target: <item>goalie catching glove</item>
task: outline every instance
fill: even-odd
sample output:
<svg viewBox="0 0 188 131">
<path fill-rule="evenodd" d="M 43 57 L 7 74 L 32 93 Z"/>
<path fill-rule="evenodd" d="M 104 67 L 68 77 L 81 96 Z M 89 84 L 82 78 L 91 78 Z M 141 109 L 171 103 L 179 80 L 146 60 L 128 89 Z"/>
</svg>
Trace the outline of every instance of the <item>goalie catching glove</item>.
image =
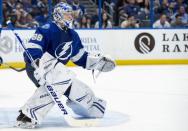
<svg viewBox="0 0 188 131">
<path fill-rule="evenodd" d="M 92 54 L 88 55 L 86 65 L 86 69 L 93 70 L 98 70 L 102 72 L 108 72 L 114 69 L 116 65 L 113 59 L 107 56 L 104 56 L 100 54 L 95 54 L 91 55 Z"/>
</svg>

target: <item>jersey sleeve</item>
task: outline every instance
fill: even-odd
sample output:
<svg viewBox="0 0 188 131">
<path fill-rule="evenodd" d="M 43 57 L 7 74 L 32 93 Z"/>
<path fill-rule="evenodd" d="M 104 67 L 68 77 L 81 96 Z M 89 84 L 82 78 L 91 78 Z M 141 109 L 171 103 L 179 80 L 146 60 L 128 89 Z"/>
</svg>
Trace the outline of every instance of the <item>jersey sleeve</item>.
<svg viewBox="0 0 188 131">
<path fill-rule="evenodd" d="M 46 28 L 40 27 L 38 28 L 37 28 L 34 34 L 26 46 L 27 50 L 34 60 L 38 58 L 41 58 L 43 54 L 43 51 L 44 53 L 48 42 L 46 35 L 47 36 L 48 36 L 48 32 Z M 24 54 L 24 60 L 29 63 L 31 63 L 31 62 L 26 53 L 25 51 Z"/>
<path fill-rule="evenodd" d="M 75 31 L 72 31 L 73 44 L 74 48 L 72 54 L 71 61 L 76 64 L 76 65 L 81 66 L 84 68 L 86 67 L 86 64 L 88 53 L 84 48 L 84 46 L 83 46 L 79 36 Z"/>
</svg>

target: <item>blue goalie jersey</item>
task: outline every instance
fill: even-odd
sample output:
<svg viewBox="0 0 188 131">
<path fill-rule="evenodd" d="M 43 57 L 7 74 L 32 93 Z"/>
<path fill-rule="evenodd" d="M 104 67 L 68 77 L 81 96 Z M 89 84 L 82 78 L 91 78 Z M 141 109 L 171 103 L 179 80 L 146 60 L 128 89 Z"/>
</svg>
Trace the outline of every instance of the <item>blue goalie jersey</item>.
<svg viewBox="0 0 188 131">
<path fill-rule="evenodd" d="M 80 39 L 77 33 L 73 29 L 69 29 L 63 30 L 58 27 L 54 22 L 50 22 L 41 27 L 37 28 L 36 32 L 35 33 L 26 46 L 33 59 L 41 58 L 44 53 L 47 52 L 53 56 L 54 57 L 58 59 L 58 61 L 64 64 L 68 64 L 66 63 L 70 60 L 74 62 L 76 64 L 85 68 L 86 64 L 87 56 L 88 56 L 88 52 L 85 51 Z M 30 63 L 30 61 L 25 53 L 24 54 L 25 61 Z"/>
</svg>

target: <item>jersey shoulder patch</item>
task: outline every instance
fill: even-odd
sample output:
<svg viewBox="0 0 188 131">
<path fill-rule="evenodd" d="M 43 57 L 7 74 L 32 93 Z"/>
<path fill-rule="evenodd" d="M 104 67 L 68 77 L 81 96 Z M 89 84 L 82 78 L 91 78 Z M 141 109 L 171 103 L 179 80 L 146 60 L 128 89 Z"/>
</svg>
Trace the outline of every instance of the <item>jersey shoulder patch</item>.
<svg viewBox="0 0 188 131">
<path fill-rule="evenodd" d="M 48 23 L 44 25 L 41 27 L 44 29 L 49 29 L 50 28 L 50 24 Z"/>
</svg>

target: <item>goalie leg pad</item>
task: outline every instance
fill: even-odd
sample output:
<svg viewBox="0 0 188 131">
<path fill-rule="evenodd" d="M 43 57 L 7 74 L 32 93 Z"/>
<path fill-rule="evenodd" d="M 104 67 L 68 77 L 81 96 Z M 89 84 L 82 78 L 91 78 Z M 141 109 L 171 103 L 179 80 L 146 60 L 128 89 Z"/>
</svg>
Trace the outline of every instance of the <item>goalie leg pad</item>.
<svg viewBox="0 0 188 131">
<path fill-rule="evenodd" d="M 23 113 L 24 114 L 30 118 L 38 123 L 39 123 L 42 121 L 49 111 L 54 105 L 54 103 L 50 95 L 51 94 L 48 94 L 44 86 L 42 86 L 38 88 L 33 95 L 26 103 L 21 109 Z M 53 88 L 58 96 L 59 97 L 61 97 L 66 91 L 71 84 L 72 82 L 71 77 L 73 77 L 73 76 L 70 70 L 67 69 L 63 64 L 59 63 L 52 69 L 52 70 L 45 74 L 45 78 L 52 87 L 53 85 Z"/>
<path fill-rule="evenodd" d="M 68 99 L 67 104 L 74 112 L 75 113 L 81 116 L 89 118 L 99 118 L 103 117 L 105 112 L 106 106 L 106 101 L 102 100 L 103 99 L 96 98 L 93 92 L 86 84 L 82 82 L 77 79 L 73 79 L 73 80 L 69 96 L 69 101 Z"/>
<path fill-rule="evenodd" d="M 25 115 L 38 123 L 40 123 L 46 115 L 51 108 L 53 107 L 54 103 L 50 96 L 49 95 L 46 91 L 47 90 L 43 87 L 41 87 L 37 89 L 33 95 L 26 103 L 22 108 L 21 106 L 21 110 Z"/>
</svg>

